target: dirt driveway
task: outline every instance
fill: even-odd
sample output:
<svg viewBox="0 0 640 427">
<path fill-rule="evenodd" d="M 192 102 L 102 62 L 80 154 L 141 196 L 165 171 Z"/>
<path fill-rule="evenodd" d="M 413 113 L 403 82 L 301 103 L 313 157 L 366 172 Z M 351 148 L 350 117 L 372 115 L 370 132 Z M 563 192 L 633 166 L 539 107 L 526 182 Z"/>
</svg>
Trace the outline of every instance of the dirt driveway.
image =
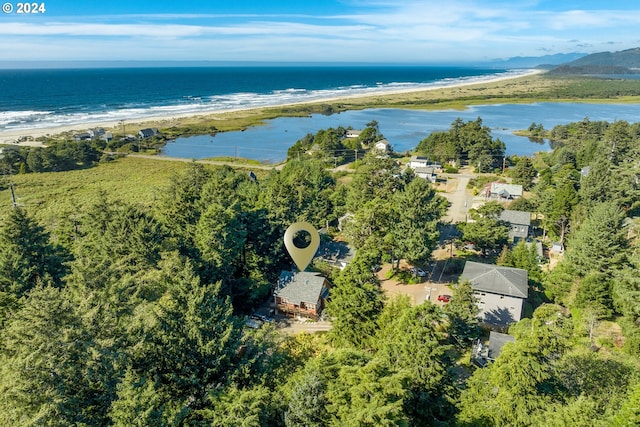
<svg viewBox="0 0 640 427">
<path fill-rule="evenodd" d="M 408 295 L 413 305 L 419 305 L 428 300 L 435 304 L 444 304 L 438 301 L 438 296 L 444 294 L 451 295 L 451 291 L 447 283 L 438 283 L 427 280 L 421 283 L 415 284 L 402 284 L 394 277 L 389 280 L 386 276 L 387 272 L 391 269 L 391 264 L 384 264 L 381 269 L 377 274 L 379 280 L 382 288 L 386 295 L 391 298 L 397 295 Z M 407 264 L 401 261 L 400 268 L 411 268 Z M 425 271 L 429 275 L 430 271 Z"/>
</svg>

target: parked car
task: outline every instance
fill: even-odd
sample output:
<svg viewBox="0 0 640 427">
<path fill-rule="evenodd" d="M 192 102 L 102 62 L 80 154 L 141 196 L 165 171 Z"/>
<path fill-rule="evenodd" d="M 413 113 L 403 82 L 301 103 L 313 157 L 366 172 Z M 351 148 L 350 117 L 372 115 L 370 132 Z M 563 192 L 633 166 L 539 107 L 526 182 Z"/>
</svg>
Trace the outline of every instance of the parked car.
<svg viewBox="0 0 640 427">
<path fill-rule="evenodd" d="M 416 267 L 412 267 L 410 270 L 411 274 L 415 275 L 413 276 L 426 277 L 426 273 L 420 268 Z"/>
<path fill-rule="evenodd" d="M 258 313 L 254 313 L 250 315 L 250 318 L 264 322 L 270 323 L 273 322 L 273 319 L 265 315 Z"/>
<path fill-rule="evenodd" d="M 444 303 L 448 303 L 450 301 L 451 297 L 451 295 L 442 294 L 437 297 L 437 300 Z"/>
<path fill-rule="evenodd" d="M 254 318 L 249 318 L 245 320 L 245 325 L 250 328 L 255 329 L 257 329 L 261 327 L 262 326 L 262 322 L 261 321 Z"/>
</svg>

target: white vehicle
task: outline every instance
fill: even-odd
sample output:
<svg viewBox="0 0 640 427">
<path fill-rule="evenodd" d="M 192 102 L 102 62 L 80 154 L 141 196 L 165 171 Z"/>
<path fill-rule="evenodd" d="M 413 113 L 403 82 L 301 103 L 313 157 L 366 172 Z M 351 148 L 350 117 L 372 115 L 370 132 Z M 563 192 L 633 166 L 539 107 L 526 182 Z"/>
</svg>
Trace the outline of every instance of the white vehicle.
<svg viewBox="0 0 640 427">
<path fill-rule="evenodd" d="M 426 273 L 420 268 L 416 267 L 412 267 L 410 270 L 410 271 L 414 276 L 425 277 L 426 277 Z"/>
</svg>

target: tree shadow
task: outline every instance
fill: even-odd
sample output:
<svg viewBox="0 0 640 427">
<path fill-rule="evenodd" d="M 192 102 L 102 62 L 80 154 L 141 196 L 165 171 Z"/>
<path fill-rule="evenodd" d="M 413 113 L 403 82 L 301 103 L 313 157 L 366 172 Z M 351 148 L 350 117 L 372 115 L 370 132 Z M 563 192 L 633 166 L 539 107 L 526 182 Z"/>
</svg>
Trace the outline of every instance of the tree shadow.
<svg viewBox="0 0 640 427">
<path fill-rule="evenodd" d="M 516 321 L 513 316 L 508 309 L 504 308 L 499 308 L 484 313 L 483 322 L 487 324 L 499 326 L 507 326 L 512 323 Z"/>
</svg>

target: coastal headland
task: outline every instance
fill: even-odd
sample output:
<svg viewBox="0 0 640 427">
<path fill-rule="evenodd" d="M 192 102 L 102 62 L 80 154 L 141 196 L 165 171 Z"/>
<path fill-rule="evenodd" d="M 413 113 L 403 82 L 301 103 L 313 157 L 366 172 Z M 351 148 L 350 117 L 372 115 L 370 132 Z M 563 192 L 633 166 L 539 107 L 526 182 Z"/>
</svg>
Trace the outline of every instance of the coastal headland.
<svg viewBox="0 0 640 427">
<path fill-rule="evenodd" d="M 411 89 L 375 92 L 338 98 L 330 98 L 258 108 L 237 109 L 202 113 L 168 114 L 138 120 L 126 121 L 126 134 L 134 133 L 143 128 L 157 128 L 172 137 L 188 134 L 193 135 L 210 133 L 214 130 L 220 132 L 241 130 L 262 124 L 266 120 L 282 117 L 307 116 L 314 113 L 330 113 L 351 110 L 374 108 L 421 109 L 425 110 L 462 109 L 473 105 L 503 103 L 563 102 L 615 103 L 640 103 L 640 94 L 628 94 L 624 91 L 603 91 L 598 79 L 565 76 L 552 78 L 539 70 L 531 70 L 524 74 L 499 76 L 479 83 L 465 82 L 419 90 Z M 0 131 L 0 144 L 15 144 L 31 146 L 43 146 L 50 139 L 71 137 L 73 133 L 100 127 L 117 134 L 123 131 L 123 121 L 102 121 L 96 122 L 45 128 L 21 129 Z M 606 86 L 610 86 L 613 82 L 607 81 Z"/>
</svg>

